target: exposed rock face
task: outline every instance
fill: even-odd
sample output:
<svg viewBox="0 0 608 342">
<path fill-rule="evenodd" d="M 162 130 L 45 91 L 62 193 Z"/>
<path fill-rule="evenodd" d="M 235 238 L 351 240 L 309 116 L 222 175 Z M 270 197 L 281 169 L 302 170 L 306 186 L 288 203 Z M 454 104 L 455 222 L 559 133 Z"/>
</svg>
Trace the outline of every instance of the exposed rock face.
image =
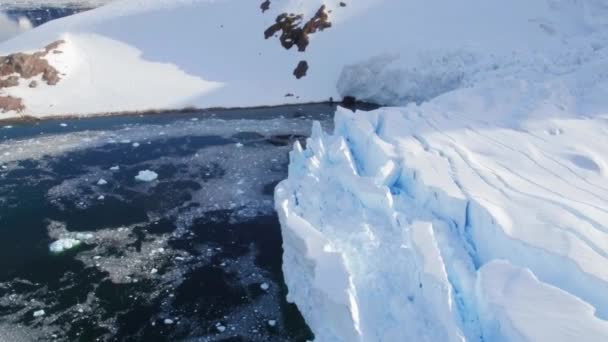
<svg viewBox="0 0 608 342">
<path fill-rule="evenodd" d="M 61 45 L 65 43 L 62 39 L 48 45 L 41 51 L 32 54 L 20 53 L 16 53 L 5 56 L 0 56 L 0 90 L 11 87 L 18 86 L 21 79 L 27 80 L 41 75 L 43 81 L 52 86 L 57 84 L 61 79 L 58 71 L 44 58 L 50 53 L 56 53 Z M 0 110 L 4 113 L 13 110 L 21 113 L 25 108 L 21 99 L 10 96 L 0 96 Z M 39 84 L 34 80 L 28 83 L 30 88 L 34 88 Z"/>
<path fill-rule="evenodd" d="M 269 1 L 271 0 L 265 0 L 260 6 L 262 13 L 270 9 L 271 2 Z"/>
<path fill-rule="evenodd" d="M 22 112 L 25 108 L 25 107 L 21 98 L 18 98 L 10 96 L 0 96 L 0 110 L 4 113 L 11 111 Z"/>
<path fill-rule="evenodd" d="M 294 45 L 298 47 L 298 51 L 304 52 L 310 43 L 310 35 L 329 28 L 333 25 L 329 20 L 329 16 L 326 10 L 326 6 L 322 5 L 317 11 L 313 17 L 303 24 L 304 18 L 302 14 L 284 13 L 280 14 L 276 19 L 274 24 L 267 28 L 264 33 L 266 40 L 278 33 L 281 32 L 279 39 L 282 46 L 287 50 L 291 49 Z M 294 75 L 299 79 L 305 76 L 308 69 L 308 65 L 306 61 L 301 61 L 294 71 Z M 264 12 L 264 7 L 261 8 Z"/>
<path fill-rule="evenodd" d="M 264 32 L 266 40 L 280 31 L 281 33 L 279 39 L 282 46 L 286 49 L 290 49 L 295 45 L 297 46 L 299 51 L 304 52 L 309 44 L 310 40 L 309 35 L 325 29 L 331 27 L 325 5 L 323 5 L 309 21 L 302 25 L 303 19 L 303 15 L 298 15 L 285 13 L 281 14 L 276 18 L 275 23 Z"/>
<path fill-rule="evenodd" d="M 17 53 L 6 56 L 0 56 L 0 77 L 10 76 L 8 75 L 18 74 L 20 78 L 30 79 L 41 74 L 44 81 L 50 85 L 56 85 L 60 79 L 58 71 L 48 63 L 48 61 L 44 58 L 52 51 L 56 50 L 65 41 L 57 41 L 45 47 L 44 51 L 37 52 L 32 54 Z"/>
<path fill-rule="evenodd" d="M 307 61 L 300 61 L 293 73 L 296 78 L 299 79 L 305 76 L 308 70 L 308 65 Z"/>
<path fill-rule="evenodd" d="M 5 79 L 0 79 L 0 88 L 5 88 L 17 86 L 19 83 L 19 77 L 14 75 L 12 75 Z"/>
</svg>

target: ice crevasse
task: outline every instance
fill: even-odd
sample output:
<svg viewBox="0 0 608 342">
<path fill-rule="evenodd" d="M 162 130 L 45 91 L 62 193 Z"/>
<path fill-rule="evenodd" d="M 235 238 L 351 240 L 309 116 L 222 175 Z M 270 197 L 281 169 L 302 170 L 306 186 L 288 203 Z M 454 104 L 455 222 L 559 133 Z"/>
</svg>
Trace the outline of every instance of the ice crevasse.
<svg viewBox="0 0 608 342">
<path fill-rule="evenodd" d="M 396 105 L 369 112 L 336 111 L 334 132 L 324 132 L 318 124 L 304 146 L 296 144 L 290 156 L 289 176 L 275 190 L 275 205 L 281 221 L 284 244 L 283 268 L 288 289 L 288 299 L 297 305 L 319 341 L 608 341 L 608 146 L 605 142 L 608 129 L 608 22 L 604 21 L 607 7 L 599 1 L 522 2 L 520 12 L 504 10 L 508 23 L 490 22 L 477 15 L 472 22 L 500 31 L 520 18 L 526 23 L 507 30 L 513 41 L 500 41 L 491 33 L 492 41 L 476 40 L 481 50 L 442 49 L 424 62 L 394 61 L 387 54 L 345 67 L 337 84 L 340 93 L 387 105 Z M 485 31 L 457 24 L 464 32 L 449 39 L 467 47 L 463 41 Z M 542 32 L 533 45 L 528 32 Z M 490 42 L 499 43 L 501 52 L 492 51 Z M 543 19 L 533 18 L 534 7 Z M 405 51 L 420 51 L 415 45 Z"/>
<path fill-rule="evenodd" d="M 305 148 L 297 143 L 290 157 L 289 177 L 276 188 L 275 197 L 284 239 L 284 273 L 289 290 L 288 299 L 296 303 L 319 341 L 608 341 L 608 182 L 605 177 L 607 145 L 594 143 L 608 131 L 607 116 L 547 118 L 535 116 L 514 123 L 511 115 L 497 116 L 490 125 L 479 116 L 463 114 L 454 103 L 462 98 L 471 99 L 471 90 L 461 90 L 420 106 L 384 108 L 368 113 L 337 110 L 334 133 L 328 135 L 316 124 Z"/>
</svg>

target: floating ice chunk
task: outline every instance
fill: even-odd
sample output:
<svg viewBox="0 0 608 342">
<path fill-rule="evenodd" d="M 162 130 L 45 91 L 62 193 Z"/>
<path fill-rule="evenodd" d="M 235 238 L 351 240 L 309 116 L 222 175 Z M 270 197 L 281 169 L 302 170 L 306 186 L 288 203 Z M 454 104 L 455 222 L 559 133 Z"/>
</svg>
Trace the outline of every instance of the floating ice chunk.
<svg viewBox="0 0 608 342">
<path fill-rule="evenodd" d="M 174 321 L 171 319 L 168 318 L 164 319 L 164 324 L 166 325 L 170 325 L 174 324 Z"/>
<path fill-rule="evenodd" d="M 103 201 L 105 198 L 105 196 L 101 195 L 97 198 L 97 199 L 101 201 Z"/>
<path fill-rule="evenodd" d="M 81 241 L 76 239 L 70 238 L 63 238 L 65 239 L 60 239 L 54 242 L 49 245 L 49 250 L 53 253 L 61 253 L 68 250 L 73 248 L 76 247 L 81 244 Z"/>
<path fill-rule="evenodd" d="M 101 178 L 103 179 L 99 179 L 99 182 L 98 180 L 97 185 L 103 186 L 104 185 L 108 184 L 108 183 L 105 179 Z"/>
<path fill-rule="evenodd" d="M 131 145 L 135 148 L 136 148 L 140 146 L 140 144 L 136 142 Z"/>
<path fill-rule="evenodd" d="M 33 317 L 37 318 L 45 315 L 45 311 L 41 309 L 42 310 L 38 310 L 34 312 L 33 313 Z"/>
<path fill-rule="evenodd" d="M 139 171 L 138 175 L 134 178 L 138 181 L 147 182 L 151 182 L 157 179 L 158 178 L 158 174 L 152 171 L 148 170 L 142 170 L 144 171 Z"/>
<path fill-rule="evenodd" d="M 4 125 L 4 129 L 10 129 L 14 127 L 10 125 L 6 125 L 5 127 Z"/>
<path fill-rule="evenodd" d="M 236 147 L 238 148 L 242 148 L 244 145 L 243 144 L 239 142 L 240 143 L 236 143 Z"/>
<path fill-rule="evenodd" d="M 227 328 L 220 323 L 217 323 L 215 327 L 216 327 L 216 328 L 220 333 L 225 331 L 226 329 Z"/>
<path fill-rule="evenodd" d="M 260 286 L 261 289 L 265 291 L 267 291 L 269 288 L 269 284 L 267 283 L 262 283 Z"/>
<path fill-rule="evenodd" d="M 118 171 L 120 170 L 120 166 L 114 166 L 109 169 L 112 171 Z"/>
<path fill-rule="evenodd" d="M 158 271 L 158 269 L 154 268 L 150 271 L 150 274 L 156 274 Z"/>
<path fill-rule="evenodd" d="M 75 236 L 76 239 L 81 241 L 86 240 L 90 240 L 94 238 L 94 235 L 91 233 L 77 233 Z"/>
<path fill-rule="evenodd" d="M 270 327 L 275 327 L 276 325 L 276 320 L 268 320 L 268 322 L 267 322 Z"/>
<path fill-rule="evenodd" d="M 66 127 L 69 126 L 65 123 L 61 123 L 60 126 L 62 127 Z"/>
</svg>

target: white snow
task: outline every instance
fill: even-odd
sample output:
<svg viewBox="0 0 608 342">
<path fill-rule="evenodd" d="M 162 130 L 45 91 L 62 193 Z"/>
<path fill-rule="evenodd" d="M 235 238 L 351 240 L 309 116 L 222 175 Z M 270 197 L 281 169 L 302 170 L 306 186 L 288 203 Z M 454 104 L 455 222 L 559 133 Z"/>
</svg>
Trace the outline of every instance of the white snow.
<svg viewBox="0 0 608 342">
<path fill-rule="evenodd" d="M 24 81 L 20 86 L 5 89 L 7 94 L 24 98 L 26 114 L 40 117 L 61 114 L 84 114 L 184 107 L 239 107 L 328 100 L 345 95 L 355 95 L 363 99 L 400 104 L 408 100 L 422 100 L 473 82 L 472 71 L 499 69 L 523 58 L 532 49 L 549 53 L 559 51 L 566 37 L 595 34 L 597 26 L 605 23 L 605 7 L 601 1 L 541 0 L 480 3 L 474 0 L 452 2 L 417 0 L 398 1 L 392 0 L 348 1 L 347 7 L 341 7 L 338 0 L 293 0 L 271 2 L 271 9 L 262 14 L 259 1 L 245 2 L 238 0 L 162 0 L 136 1 L 122 0 L 38 27 L 0 45 L 2 53 L 36 50 L 59 38 L 67 41 L 60 49 L 63 53 L 50 55 L 48 60 L 66 76 L 55 86 L 42 85 L 31 90 Z M 311 42 L 306 51 L 285 50 L 276 38 L 264 39 L 264 31 L 273 24 L 278 14 L 285 12 L 302 13 L 307 20 L 323 3 L 327 6 L 332 27 L 311 36 Z M 586 53 L 603 46 L 603 41 L 588 39 L 585 45 L 571 46 L 572 50 Z M 310 66 L 307 76 L 299 80 L 292 75 L 298 61 L 306 60 Z M 7 113 L 1 117 L 8 118 L 17 114 Z M 288 92 L 298 96 L 285 97 Z"/>
<path fill-rule="evenodd" d="M 296 303 L 319 341 L 605 341 L 608 331 L 608 149 L 604 142 L 608 128 L 608 66 L 608 8 L 600 1 L 546 1 L 508 2 L 509 9 L 488 1 L 473 10 L 469 1 L 420 8 L 417 1 L 398 2 L 410 10 L 401 12 L 405 41 L 410 41 L 409 29 L 421 38 L 409 48 L 422 54 L 411 59 L 386 54 L 345 68 L 337 84 L 340 91 L 393 106 L 366 113 L 337 110 L 333 134 L 325 134 L 317 124 L 305 150 L 297 143 L 290 157 L 289 178 L 276 188 L 275 199 L 282 226 L 284 245 L 283 267 L 291 301 Z M 438 31 L 444 32 L 434 53 L 428 54 Z M 427 30 L 415 30 L 418 21 L 427 21 Z M 503 36 L 494 31 L 499 27 L 509 27 Z M 472 48 L 463 42 L 468 39 L 478 47 Z M 463 25 L 453 25 L 455 20 L 463 20 Z"/>
<path fill-rule="evenodd" d="M 158 178 L 158 174 L 152 171 L 148 170 L 142 170 L 144 171 L 139 171 L 138 175 L 134 176 L 137 181 L 146 182 L 151 182 L 157 179 Z"/>
<path fill-rule="evenodd" d="M 27 9 L 50 6 L 51 7 L 76 6 L 74 7 L 93 8 L 110 2 L 114 0 L 4 0 L 0 5 L 0 9 L 4 10 L 7 9 L 11 9 L 20 8 Z"/>
<path fill-rule="evenodd" d="M 77 239 L 71 238 L 63 238 L 56 241 L 55 241 L 49 245 L 49 250 L 53 253 L 61 253 L 68 250 L 78 246 L 81 244 L 81 241 Z"/>
</svg>

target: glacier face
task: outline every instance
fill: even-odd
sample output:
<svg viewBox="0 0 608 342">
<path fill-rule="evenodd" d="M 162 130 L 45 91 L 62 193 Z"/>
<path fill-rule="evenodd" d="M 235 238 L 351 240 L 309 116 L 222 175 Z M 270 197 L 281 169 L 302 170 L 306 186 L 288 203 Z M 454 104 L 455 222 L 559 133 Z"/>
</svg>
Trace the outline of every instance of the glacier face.
<svg viewBox="0 0 608 342">
<path fill-rule="evenodd" d="M 290 158 L 289 178 L 277 187 L 275 197 L 284 235 L 284 270 L 289 290 L 288 299 L 297 304 L 319 341 L 573 341 L 604 341 L 608 339 L 608 149 L 603 142 L 608 128 L 608 52 L 602 29 L 587 38 L 570 40 L 570 46 L 552 55 L 528 54 L 498 67 L 463 67 L 463 80 L 457 87 L 447 86 L 440 95 L 421 99 L 424 103 L 353 113 L 341 109 L 336 112 L 334 133 L 328 135 L 317 125 L 305 148 L 297 144 Z M 406 95 L 408 87 L 391 86 L 393 79 L 377 88 L 378 80 L 391 73 L 375 70 L 377 60 L 362 68 L 379 72 L 359 73 L 344 84 L 362 85 L 361 91 L 383 95 L 382 88 Z M 596 48 L 572 48 L 588 44 Z"/>
<path fill-rule="evenodd" d="M 275 196 L 284 236 L 284 269 L 289 289 L 288 299 L 297 303 L 319 341 L 390 341 L 407 340 L 434 341 L 491 340 L 567 341 L 577 337 L 596 342 L 608 338 L 606 256 L 607 228 L 604 173 L 586 169 L 593 159 L 598 167 L 605 161 L 591 158 L 577 167 L 568 163 L 571 157 L 561 146 L 543 145 L 537 139 L 555 138 L 550 133 L 507 130 L 492 134 L 513 134 L 500 144 L 480 131 L 469 129 L 453 132 L 428 129 L 426 133 L 408 121 L 406 109 L 382 109 L 375 112 L 352 114 L 344 110 L 337 112 L 335 134 L 326 136 L 317 125 L 305 151 L 298 144 L 291 155 L 289 179 L 278 185 Z M 588 136 L 605 131 L 607 122 L 603 120 L 571 120 L 568 132 L 558 138 L 573 148 L 581 143 L 581 136 L 575 134 L 578 124 Z M 607 155 L 600 145 L 597 150 L 589 153 L 597 158 Z M 421 117 L 422 121 L 431 123 L 438 118 Z M 545 169 L 549 158 L 555 165 Z M 508 160 L 515 155 L 519 160 Z"/>
</svg>

